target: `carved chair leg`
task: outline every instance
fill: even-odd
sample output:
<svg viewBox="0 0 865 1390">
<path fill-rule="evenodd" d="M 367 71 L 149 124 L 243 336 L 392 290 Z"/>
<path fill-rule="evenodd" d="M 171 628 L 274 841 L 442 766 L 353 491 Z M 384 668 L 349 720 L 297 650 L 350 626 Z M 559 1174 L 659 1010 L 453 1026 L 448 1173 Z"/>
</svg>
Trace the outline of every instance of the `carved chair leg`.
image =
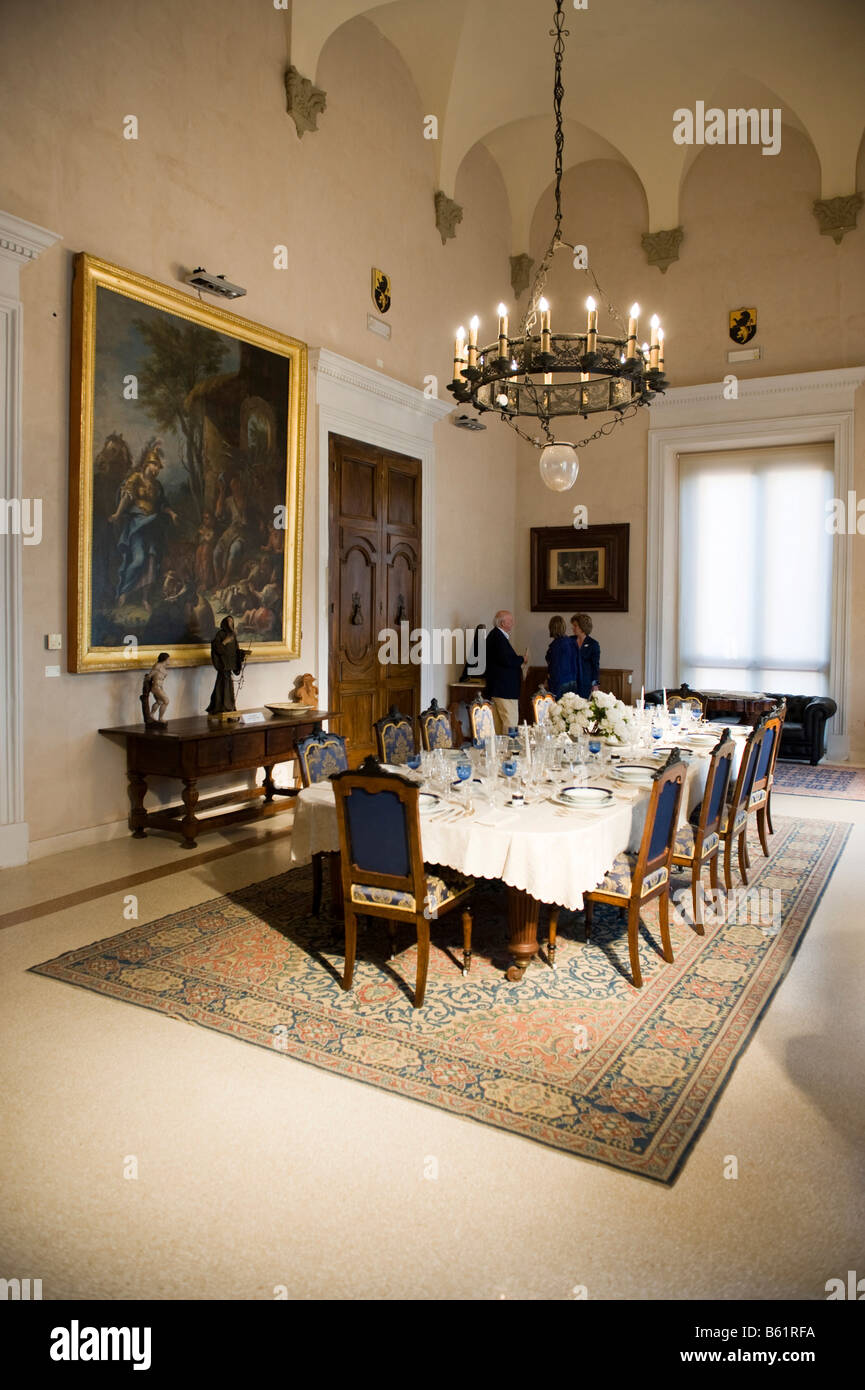
<svg viewBox="0 0 865 1390">
<path fill-rule="evenodd" d="M 547 951 L 550 967 L 555 971 L 558 914 L 559 910 L 557 906 L 553 906 L 550 910 L 549 918 Z"/>
<path fill-rule="evenodd" d="M 771 795 L 772 797 L 771 788 L 767 795 L 766 808 L 766 820 L 769 833 L 774 834 L 774 828 L 771 813 Z"/>
<path fill-rule="evenodd" d="M 701 864 L 695 859 L 692 866 L 692 893 L 694 916 L 694 924 L 697 934 L 705 935 L 703 911 L 703 901 L 701 877 Z M 669 896 L 665 894 L 665 900 Z"/>
<path fill-rule="evenodd" d="M 322 853 L 315 853 L 312 859 L 313 892 L 312 907 L 312 915 L 317 918 L 320 914 L 322 893 Z"/>
<path fill-rule="evenodd" d="M 585 932 L 586 940 L 588 940 L 590 935 L 593 923 L 594 900 L 586 896 L 584 899 L 585 923 Z"/>
<path fill-rule="evenodd" d="M 731 862 L 732 856 L 733 838 L 731 833 L 726 833 L 724 840 L 724 867 L 725 885 L 728 892 L 732 891 L 732 867 Z"/>
<path fill-rule="evenodd" d="M 669 927 L 669 885 L 667 885 L 659 897 L 659 908 L 660 926 L 664 957 L 667 963 L 673 963 L 674 958 L 672 948 Z"/>
<path fill-rule="evenodd" d="M 462 914 L 463 944 L 463 975 L 467 976 L 471 970 L 472 948 L 472 917 L 470 909 L 466 908 Z"/>
<path fill-rule="evenodd" d="M 642 978 L 639 959 L 639 944 L 640 904 L 638 899 L 631 899 L 628 911 L 628 936 L 629 952 L 633 985 L 638 988 L 642 988 Z"/>
<path fill-rule="evenodd" d="M 356 955 L 357 925 L 357 915 L 351 906 L 346 905 L 344 918 L 345 926 L 345 954 L 344 973 L 341 987 L 346 991 L 351 989 Z"/>
<path fill-rule="evenodd" d="M 746 886 L 748 885 L 747 868 L 748 864 L 747 855 L 747 850 L 745 842 L 746 838 L 747 821 L 745 826 L 741 831 L 738 838 L 738 858 L 740 874 L 743 882 Z"/>
<path fill-rule="evenodd" d="M 397 954 L 396 947 L 397 925 L 394 920 L 388 918 L 387 925 L 390 942 L 390 950 L 389 959 L 393 960 Z"/>
<path fill-rule="evenodd" d="M 770 853 L 768 845 L 766 826 L 766 805 L 760 807 L 757 813 L 757 819 L 759 836 L 764 855 L 768 858 Z"/>
<path fill-rule="evenodd" d="M 420 1008 L 424 1001 L 428 970 L 430 940 L 429 921 L 420 915 L 417 920 L 417 970 L 414 1008 Z"/>
</svg>

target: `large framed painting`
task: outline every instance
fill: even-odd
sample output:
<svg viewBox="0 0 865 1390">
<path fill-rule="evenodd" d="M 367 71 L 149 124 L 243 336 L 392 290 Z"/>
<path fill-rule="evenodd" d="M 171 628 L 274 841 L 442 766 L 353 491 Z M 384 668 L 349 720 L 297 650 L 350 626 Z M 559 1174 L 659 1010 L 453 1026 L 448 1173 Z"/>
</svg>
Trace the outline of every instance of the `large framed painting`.
<svg viewBox="0 0 865 1390">
<path fill-rule="evenodd" d="M 563 612 L 567 609 L 591 612 L 628 612 L 629 546 L 629 523 L 616 523 L 575 529 L 571 527 L 531 528 L 531 610 L 537 612 Z"/>
<path fill-rule="evenodd" d="M 305 344 L 150 279 L 83 254 L 75 257 L 72 323 L 68 611 L 69 670 L 80 673 L 150 666 L 162 650 L 180 667 L 209 663 L 211 637 L 225 614 L 233 616 L 241 645 L 250 649 L 252 662 L 285 660 L 299 656 L 300 640 L 307 356 Z"/>
</svg>

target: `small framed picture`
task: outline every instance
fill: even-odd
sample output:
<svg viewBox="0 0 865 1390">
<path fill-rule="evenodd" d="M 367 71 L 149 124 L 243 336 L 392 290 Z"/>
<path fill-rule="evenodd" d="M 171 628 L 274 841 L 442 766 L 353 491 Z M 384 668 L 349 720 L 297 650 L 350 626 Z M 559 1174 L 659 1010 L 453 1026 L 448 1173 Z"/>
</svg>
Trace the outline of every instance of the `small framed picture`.
<svg viewBox="0 0 865 1390">
<path fill-rule="evenodd" d="M 569 607 L 595 612 L 628 611 L 629 523 L 590 526 L 577 531 L 571 527 L 531 528 L 531 611 L 560 611 Z"/>
</svg>

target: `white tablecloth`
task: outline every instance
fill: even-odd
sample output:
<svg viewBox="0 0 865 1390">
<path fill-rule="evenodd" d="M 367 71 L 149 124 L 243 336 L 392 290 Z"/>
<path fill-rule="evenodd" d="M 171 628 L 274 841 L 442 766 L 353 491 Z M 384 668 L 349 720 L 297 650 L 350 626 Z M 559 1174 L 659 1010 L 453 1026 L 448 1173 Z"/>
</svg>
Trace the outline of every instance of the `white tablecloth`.
<svg viewBox="0 0 865 1390">
<path fill-rule="evenodd" d="M 426 863 L 449 866 L 473 878 L 498 879 L 543 901 L 577 911 L 583 907 L 583 893 L 598 886 L 619 852 L 639 849 L 648 805 L 648 793 L 616 787 L 618 799 L 612 807 L 598 812 L 563 812 L 550 801 L 516 810 L 493 806 L 479 796 L 475 797 L 475 814 L 449 823 L 443 818 L 421 816 L 422 853 Z M 333 790 L 329 783 L 321 783 L 302 790 L 297 799 L 290 854 L 291 866 L 307 865 L 314 854 L 340 850 Z M 702 798 L 708 767 L 708 750 L 695 756 L 688 766 L 680 818 L 682 824 Z M 615 786 L 604 778 L 590 778 L 593 783 Z M 737 739 L 736 766 L 741 755 L 742 740 Z"/>
</svg>

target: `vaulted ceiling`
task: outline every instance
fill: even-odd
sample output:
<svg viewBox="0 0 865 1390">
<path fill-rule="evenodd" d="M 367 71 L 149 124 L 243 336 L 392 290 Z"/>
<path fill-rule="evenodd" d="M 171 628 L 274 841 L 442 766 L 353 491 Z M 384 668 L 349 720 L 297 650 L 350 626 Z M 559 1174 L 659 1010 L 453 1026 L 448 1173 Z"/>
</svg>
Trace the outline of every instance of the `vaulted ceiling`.
<svg viewBox="0 0 865 1390">
<path fill-rule="evenodd" d="M 682 183 L 701 146 L 676 145 L 672 137 L 675 110 L 694 106 L 781 108 L 783 123 L 810 139 L 820 163 L 822 185 L 813 196 L 831 198 L 854 193 L 857 158 L 865 127 L 865 0 L 585 0 L 586 9 L 565 0 L 565 168 L 602 157 L 630 165 L 646 192 L 649 231 L 678 226 Z M 552 28 L 555 0 L 401 0 L 371 5 L 363 0 L 292 0 L 290 59 L 301 74 L 315 81 L 321 53 L 331 34 L 361 15 L 397 48 L 412 75 L 425 112 L 438 118 L 438 139 L 434 144 L 438 186 L 452 198 L 460 163 L 478 141 L 483 143 L 500 168 L 511 204 L 513 252 L 526 251 L 531 220 L 539 199 L 552 180 Z"/>
</svg>

